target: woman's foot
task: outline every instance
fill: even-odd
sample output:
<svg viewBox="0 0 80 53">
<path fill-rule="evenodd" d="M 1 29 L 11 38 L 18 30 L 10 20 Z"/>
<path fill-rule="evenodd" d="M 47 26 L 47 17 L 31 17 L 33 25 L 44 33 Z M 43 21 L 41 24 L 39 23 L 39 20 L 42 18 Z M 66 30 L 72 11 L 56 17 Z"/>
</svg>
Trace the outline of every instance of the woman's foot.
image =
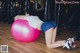
<svg viewBox="0 0 80 53">
<path fill-rule="evenodd" d="M 76 46 L 74 42 L 74 38 L 72 37 L 73 38 L 68 38 L 63 46 L 63 48 L 71 49 L 76 48 Z"/>
</svg>

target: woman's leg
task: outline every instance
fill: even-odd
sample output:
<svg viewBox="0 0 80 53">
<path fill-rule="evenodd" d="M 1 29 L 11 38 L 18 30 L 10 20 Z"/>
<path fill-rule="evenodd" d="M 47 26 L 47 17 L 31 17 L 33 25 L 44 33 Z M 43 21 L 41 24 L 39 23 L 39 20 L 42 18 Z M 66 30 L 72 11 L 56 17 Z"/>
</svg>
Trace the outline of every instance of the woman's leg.
<svg viewBox="0 0 80 53">
<path fill-rule="evenodd" d="M 55 41 L 57 29 L 57 26 L 54 30 L 53 28 L 53 34 L 52 43 L 56 42 Z M 60 40 L 62 41 L 56 41 L 58 42 L 62 42 L 63 44 L 65 40 Z"/>
<path fill-rule="evenodd" d="M 57 28 L 53 29 L 54 28 L 51 28 L 45 32 L 45 38 L 47 47 L 51 48 L 55 48 L 60 47 L 64 45 L 65 41 L 55 41 Z"/>
</svg>

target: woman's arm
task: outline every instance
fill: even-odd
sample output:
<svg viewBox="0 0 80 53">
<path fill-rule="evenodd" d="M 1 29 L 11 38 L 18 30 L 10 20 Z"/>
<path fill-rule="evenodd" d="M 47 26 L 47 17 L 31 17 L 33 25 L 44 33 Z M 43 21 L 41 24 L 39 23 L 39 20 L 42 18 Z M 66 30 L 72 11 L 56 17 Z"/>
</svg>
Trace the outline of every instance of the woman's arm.
<svg viewBox="0 0 80 53">
<path fill-rule="evenodd" d="M 25 17 L 30 16 L 27 12 L 25 15 L 18 15 L 14 17 L 14 20 L 21 19 L 25 20 Z"/>
<path fill-rule="evenodd" d="M 18 15 L 14 17 L 14 20 L 21 19 L 23 19 L 24 21 L 25 15 Z"/>
</svg>

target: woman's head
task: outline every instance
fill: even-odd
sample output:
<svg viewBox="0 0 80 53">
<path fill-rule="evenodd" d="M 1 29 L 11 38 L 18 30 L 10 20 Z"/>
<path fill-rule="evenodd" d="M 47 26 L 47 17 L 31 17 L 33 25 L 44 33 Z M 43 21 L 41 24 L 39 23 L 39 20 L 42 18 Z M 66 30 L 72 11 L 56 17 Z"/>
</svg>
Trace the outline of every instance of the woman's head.
<svg viewBox="0 0 80 53">
<path fill-rule="evenodd" d="M 25 11 L 25 16 L 30 16 L 30 14 L 26 12 Z"/>
</svg>

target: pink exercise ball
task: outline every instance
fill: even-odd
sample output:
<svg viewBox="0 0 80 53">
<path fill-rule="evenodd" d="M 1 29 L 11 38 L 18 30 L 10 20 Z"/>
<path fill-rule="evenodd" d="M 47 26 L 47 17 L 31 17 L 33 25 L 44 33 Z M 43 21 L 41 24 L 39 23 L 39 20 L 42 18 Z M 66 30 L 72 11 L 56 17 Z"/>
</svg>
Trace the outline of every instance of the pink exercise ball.
<svg viewBox="0 0 80 53">
<path fill-rule="evenodd" d="M 38 39 L 39 35 L 40 35 L 40 31 L 30 26 L 28 22 L 25 20 L 17 20 L 15 21 L 14 21 L 11 27 L 11 31 L 12 35 L 14 38 L 15 39 L 18 41 L 23 42 L 32 42 Z"/>
</svg>

